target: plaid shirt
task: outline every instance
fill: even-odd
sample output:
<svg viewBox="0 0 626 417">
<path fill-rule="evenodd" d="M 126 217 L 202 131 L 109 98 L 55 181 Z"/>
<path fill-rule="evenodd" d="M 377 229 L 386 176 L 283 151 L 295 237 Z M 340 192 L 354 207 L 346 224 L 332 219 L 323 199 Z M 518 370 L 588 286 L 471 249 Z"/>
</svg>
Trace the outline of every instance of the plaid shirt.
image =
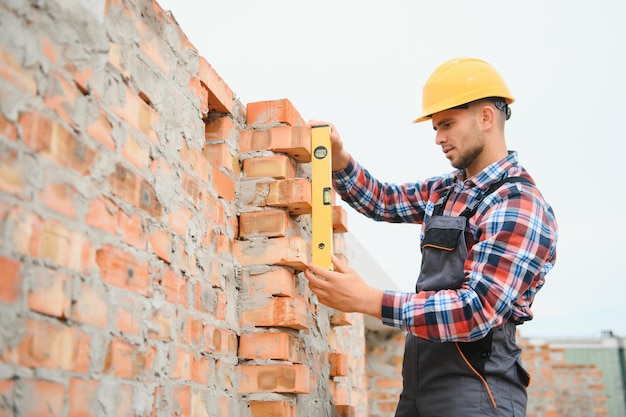
<svg viewBox="0 0 626 417">
<path fill-rule="evenodd" d="M 483 200 L 476 213 L 469 221 L 469 227 L 476 243 L 471 247 L 464 265 L 465 279 L 461 289 L 409 293 L 385 291 L 382 306 L 382 320 L 384 324 L 404 329 L 421 338 L 437 341 L 470 341 L 482 338 L 493 328 L 501 325 L 508 320 L 519 322 L 531 320 L 534 316 L 530 308 L 536 293 L 544 285 L 544 277 L 553 266 L 556 258 L 557 226 L 554 213 L 535 186 L 521 183 L 506 183 Z M 333 184 L 342 199 L 358 211 L 377 221 L 416 223 L 425 223 L 432 215 L 434 206 L 442 195 L 452 187 L 443 215 L 457 216 L 492 184 L 505 176 L 521 176 L 532 180 L 524 168 L 518 165 L 517 152 L 510 152 L 506 158 L 489 166 L 473 177 L 464 180 L 464 172 L 460 170 L 420 182 L 399 185 L 379 182 L 353 159 L 344 170 L 333 173 Z"/>
</svg>

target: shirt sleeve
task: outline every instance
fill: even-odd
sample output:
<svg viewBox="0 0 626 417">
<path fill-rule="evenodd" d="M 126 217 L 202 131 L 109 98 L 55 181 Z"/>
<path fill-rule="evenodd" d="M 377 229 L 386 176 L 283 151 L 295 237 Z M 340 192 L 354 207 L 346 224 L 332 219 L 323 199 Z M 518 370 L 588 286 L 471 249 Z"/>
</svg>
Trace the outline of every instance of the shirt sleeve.
<svg viewBox="0 0 626 417">
<path fill-rule="evenodd" d="M 482 338 L 492 329 L 509 320 L 523 321 L 532 319 L 531 305 L 535 294 L 543 285 L 545 275 L 553 266 L 556 256 L 557 227 L 552 210 L 533 192 L 519 192 L 503 196 L 490 197 L 491 203 L 485 200 L 486 207 L 482 213 L 477 213 L 475 235 L 479 238 L 469 251 L 465 266 L 465 281 L 459 290 L 424 291 L 419 293 L 407 293 L 388 291 L 384 293 L 381 312 L 383 324 L 404 329 L 422 338 L 434 341 L 470 341 Z M 509 189 L 519 189 L 520 185 L 513 185 Z"/>
<path fill-rule="evenodd" d="M 347 167 L 341 171 L 333 172 L 333 186 L 342 199 L 357 211 L 374 220 L 395 223 L 405 222 L 410 223 L 422 223 L 424 216 L 424 208 L 428 198 L 427 182 L 409 183 L 400 185 L 381 182 L 376 179 L 352 158 Z"/>
</svg>

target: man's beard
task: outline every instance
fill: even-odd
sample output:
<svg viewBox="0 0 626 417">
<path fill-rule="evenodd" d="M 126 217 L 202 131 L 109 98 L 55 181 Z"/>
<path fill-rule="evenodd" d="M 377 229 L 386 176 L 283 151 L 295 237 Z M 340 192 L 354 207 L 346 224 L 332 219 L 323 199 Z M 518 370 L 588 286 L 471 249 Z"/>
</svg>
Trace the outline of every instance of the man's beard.
<svg viewBox="0 0 626 417">
<path fill-rule="evenodd" d="M 453 162 L 452 165 L 454 168 L 461 169 L 465 169 L 469 167 L 483 151 L 484 149 L 485 136 L 475 125 L 468 135 L 468 139 L 476 142 L 475 146 L 464 153 L 457 162 Z"/>
</svg>

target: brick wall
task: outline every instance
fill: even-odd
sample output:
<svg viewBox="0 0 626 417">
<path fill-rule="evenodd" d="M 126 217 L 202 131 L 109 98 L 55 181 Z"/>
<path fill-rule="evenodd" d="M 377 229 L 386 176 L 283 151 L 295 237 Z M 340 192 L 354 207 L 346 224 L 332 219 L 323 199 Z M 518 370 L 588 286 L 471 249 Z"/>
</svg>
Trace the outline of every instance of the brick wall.
<svg viewBox="0 0 626 417">
<path fill-rule="evenodd" d="M 361 315 L 341 314 L 316 303 L 299 271 L 310 258 L 310 140 L 302 118 L 287 99 L 243 104 L 189 41 L 177 23 L 154 2 L 138 0 L 76 1 L 4 1 L 0 1 L 0 239 L 0 416 L 159 416 L 230 417 L 365 416 L 367 412 L 364 331 Z M 335 206 L 335 251 L 341 255 L 346 213 Z"/>
<path fill-rule="evenodd" d="M 601 380 L 602 372 L 591 365 L 570 364 L 566 361 L 564 349 L 552 347 L 548 344 L 527 344 L 522 339 L 523 357 L 525 366 L 532 376 L 531 385 L 528 392 L 529 398 L 528 417 L 602 417 L 608 414 L 606 403 L 606 398 L 602 391 L 604 387 Z"/>
<path fill-rule="evenodd" d="M 390 331 L 366 331 L 366 367 L 368 378 L 368 395 L 370 410 L 369 417 L 393 417 L 402 387 L 402 366 L 406 333 L 398 330 Z"/>
</svg>

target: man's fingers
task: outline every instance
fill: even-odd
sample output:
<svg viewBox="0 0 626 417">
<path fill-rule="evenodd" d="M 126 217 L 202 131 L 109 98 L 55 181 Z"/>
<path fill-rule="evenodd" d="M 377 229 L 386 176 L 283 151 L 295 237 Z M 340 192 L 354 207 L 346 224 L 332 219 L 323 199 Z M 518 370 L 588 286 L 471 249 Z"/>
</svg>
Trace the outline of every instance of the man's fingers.
<svg viewBox="0 0 626 417">
<path fill-rule="evenodd" d="M 333 254 L 331 258 L 334 266 L 335 271 L 343 273 L 350 272 L 351 270 L 346 263 L 342 262 L 337 256 Z"/>
</svg>

